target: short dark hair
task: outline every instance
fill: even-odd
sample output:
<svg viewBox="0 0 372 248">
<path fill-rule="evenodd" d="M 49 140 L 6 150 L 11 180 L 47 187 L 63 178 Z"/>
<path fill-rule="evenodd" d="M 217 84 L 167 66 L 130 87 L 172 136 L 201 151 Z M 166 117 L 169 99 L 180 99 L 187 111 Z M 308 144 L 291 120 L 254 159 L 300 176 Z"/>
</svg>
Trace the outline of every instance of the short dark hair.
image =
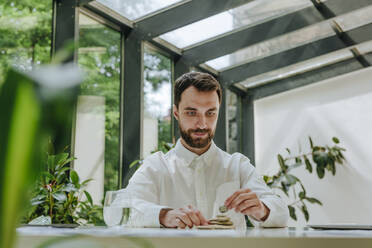
<svg viewBox="0 0 372 248">
<path fill-rule="evenodd" d="M 174 103 L 178 109 L 179 103 L 181 100 L 181 95 L 185 90 L 191 86 L 193 86 L 199 91 L 205 92 L 216 91 L 217 94 L 219 99 L 219 103 L 221 103 L 222 99 L 222 92 L 221 87 L 218 81 L 211 75 L 207 73 L 197 72 L 188 72 L 179 77 L 175 82 L 174 89 Z"/>
</svg>

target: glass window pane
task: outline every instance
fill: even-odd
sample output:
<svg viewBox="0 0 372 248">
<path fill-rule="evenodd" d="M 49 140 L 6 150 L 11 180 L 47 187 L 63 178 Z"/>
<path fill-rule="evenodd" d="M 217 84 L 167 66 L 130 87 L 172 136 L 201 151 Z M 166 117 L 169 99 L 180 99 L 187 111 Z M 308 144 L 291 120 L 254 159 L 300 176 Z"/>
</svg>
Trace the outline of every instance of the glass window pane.
<svg viewBox="0 0 372 248">
<path fill-rule="evenodd" d="M 307 0 L 282 0 L 278 1 L 266 0 L 256 0 L 249 3 L 202 20 L 175 30 L 162 35 L 159 37 L 180 48 L 186 48 L 186 47 L 221 34 L 234 30 L 246 25 L 257 24 L 258 22 L 265 21 L 270 19 L 311 5 L 311 2 Z"/>
<path fill-rule="evenodd" d="M 318 24 L 309 26 L 299 30 L 271 39 L 264 41 L 248 47 L 242 49 L 234 53 L 220 57 L 216 59 L 212 60 L 206 62 L 207 65 L 217 70 L 222 70 L 226 69 L 231 66 L 236 66 L 242 63 L 245 63 L 256 60 L 293 48 L 324 38 L 325 38 L 335 34 L 331 26 L 328 22 L 323 22 Z"/>
<path fill-rule="evenodd" d="M 169 6 L 184 0 L 98 0 L 96 1 L 112 9 L 120 14 L 130 20 L 134 20 Z"/>
<path fill-rule="evenodd" d="M 40 64 L 50 62 L 51 35 L 52 19 L 52 1 L 45 1 L 37 0 L 35 1 L 1 1 L 0 4 L 0 85 L 4 80 L 4 71 L 11 66 L 15 67 L 22 71 L 28 71 Z"/>
<path fill-rule="evenodd" d="M 77 159 L 74 164 L 75 168 L 83 178 L 92 178 L 96 181 L 88 186 L 88 190 L 92 195 L 95 201 L 99 202 L 103 197 L 104 190 L 114 190 L 118 189 L 119 172 L 120 136 L 120 111 L 120 33 L 108 27 L 97 22 L 90 17 L 81 13 L 79 17 L 79 40 L 78 63 L 85 73 L 85 79 L 81 87 L 81 92 L 78 98 L 76 121 L 75 152 Z"/>
<path fill-rule="evenodd" d="M 171 102 L 172 96 L 171 73 L 171 60 L 157 52 L 145 46 L 144 61 L 144 112 L 143 135 L 143 157 L 150 155 L 152 151 L 161 150 L 165 153 L 167 151 L 164 146 L 164 143 L 172 143 L 171 130 Z"/>
</svg>

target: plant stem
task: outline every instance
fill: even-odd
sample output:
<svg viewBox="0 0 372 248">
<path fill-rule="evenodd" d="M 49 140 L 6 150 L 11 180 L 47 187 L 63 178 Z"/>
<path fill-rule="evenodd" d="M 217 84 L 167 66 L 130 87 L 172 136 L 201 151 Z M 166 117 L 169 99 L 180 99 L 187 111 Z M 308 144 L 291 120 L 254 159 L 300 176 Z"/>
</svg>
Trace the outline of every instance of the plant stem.
<svg viewBox="0 0 372 248">
<path fill-rule="evenodd" d="M 53 201 L 52 193 L 50 191 L 49 193 L 49 200 L 50 202 L 49 215 L 51 219 L 52 222 L 53 214 L 53 204 L 54 206 Z"/>
<path fill-rule="evenodd" d="M 312 152 L 308 153 L 306 153 L 291 157 L 285 158 L 284 161 L 290 160 L 303 157 L 303 156 L 307 156 L 312 155 Z"/>
<path fill-rule="evenodd" d="M 300 199 L 296 201 L 288 205 L 293 205 L 297 203 L 303 201 Z"/>
</svg>

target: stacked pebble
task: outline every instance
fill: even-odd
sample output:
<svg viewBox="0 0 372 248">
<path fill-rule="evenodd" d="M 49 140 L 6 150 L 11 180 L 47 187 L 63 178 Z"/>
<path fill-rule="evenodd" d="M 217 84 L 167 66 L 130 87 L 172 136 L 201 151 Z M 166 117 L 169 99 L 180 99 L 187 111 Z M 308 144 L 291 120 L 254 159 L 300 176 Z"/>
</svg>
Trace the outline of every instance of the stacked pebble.
<svg viewBox="0 0 372 248">
<path fill-rule="evenodd" d="M 199 226 L 196 228 L 201 229 L 234 229 L 234 227 L 233 223 L 228 216 L 223 214 L 219 214 L 214 218 L 209 220 L 209 225 L 205 226 Z"/>
</svg>

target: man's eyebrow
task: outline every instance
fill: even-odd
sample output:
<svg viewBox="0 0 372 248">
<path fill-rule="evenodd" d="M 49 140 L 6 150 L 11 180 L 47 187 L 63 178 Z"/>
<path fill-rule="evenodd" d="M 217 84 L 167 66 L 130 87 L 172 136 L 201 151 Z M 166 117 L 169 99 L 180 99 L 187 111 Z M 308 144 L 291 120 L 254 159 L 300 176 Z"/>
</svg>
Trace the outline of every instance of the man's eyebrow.
<svg viewBox="0 0 372 248">
<path fill-rule="evenodd" d="M 215 107 L 208 110 L 209 111 L 216 111 L 218 109 Z"/>
<path fill-rule="evenodd" d="M 192 110 L 196 111 L 198 109 L 190 107 L 187 107 L 183 110 Z"/>
</svg>

